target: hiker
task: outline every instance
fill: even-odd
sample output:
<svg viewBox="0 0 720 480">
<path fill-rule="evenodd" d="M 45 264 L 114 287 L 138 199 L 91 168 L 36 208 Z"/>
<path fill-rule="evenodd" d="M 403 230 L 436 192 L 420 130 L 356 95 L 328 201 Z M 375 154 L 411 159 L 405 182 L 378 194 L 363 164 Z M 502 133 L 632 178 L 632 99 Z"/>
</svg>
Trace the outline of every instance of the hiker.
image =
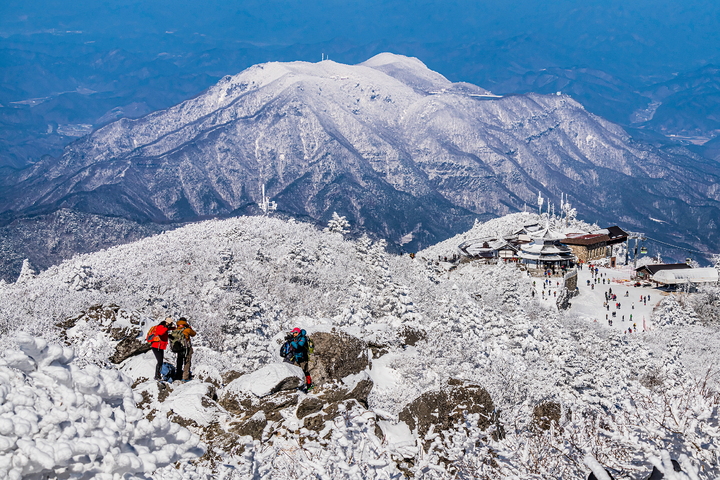
<svg viewBox="0 0 720 480">
<path fill-rule="evenodd" d="M 181 317 L 178 321 L 176 330 L 170 334 L 171 346 L 172 351 L 177 354 L 176 368 L 175 375 L 175 380 L 181 380 L 185 382 L 190 381 L 192 356 L 193 352 L 191 338 L 197 334 L 189 324 L 185 317 Z"/>
<path fill-rule="evenodd" d="M 309 356 L 309 347 L 307 335 L 305 330 L 296 327 L 290 332 L 292 336 L 292 340 L 289 342 L 292 349 L 292 361 L 298 365 L 304 372 L 306 379 L 306 389 L 308 390 L 312 388 L 312 380 L 308 370 Z"/>
<path fill-rule="evenodd" d="M 157 361 L 154 379 L 159 381 L 161 378 L 161 370 L 164 356 L 164 352 L 167 347 L 169 339 L 168 336 L 168 332 L 175 329 L 173 322 L 171 317 L 168 317 L 157 325 L 152 327 L 148 333 L 147 339 L 151 344 L 151 349 Z"/>
</svg>

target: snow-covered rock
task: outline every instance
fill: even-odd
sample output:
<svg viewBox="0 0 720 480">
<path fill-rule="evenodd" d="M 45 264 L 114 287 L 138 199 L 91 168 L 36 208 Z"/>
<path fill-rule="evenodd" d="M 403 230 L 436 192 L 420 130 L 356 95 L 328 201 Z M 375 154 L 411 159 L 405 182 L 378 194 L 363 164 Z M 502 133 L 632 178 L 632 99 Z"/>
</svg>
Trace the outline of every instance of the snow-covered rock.
<svg viewBox="0 0 720 480">
<path fill-rule="evenodd" d="M 290 390 L 298 388 L 305 383 L 305 376 L 301 368 L 293 364 L 283 362 L 269 364 L 260 369 L 255 372 L 239 377 L 224 387 L 221 393 L 222 396 L 236 394 L 245 394 L 249 393 L 259 398 L 261 398 L 283 390 Z"/>
</svg>

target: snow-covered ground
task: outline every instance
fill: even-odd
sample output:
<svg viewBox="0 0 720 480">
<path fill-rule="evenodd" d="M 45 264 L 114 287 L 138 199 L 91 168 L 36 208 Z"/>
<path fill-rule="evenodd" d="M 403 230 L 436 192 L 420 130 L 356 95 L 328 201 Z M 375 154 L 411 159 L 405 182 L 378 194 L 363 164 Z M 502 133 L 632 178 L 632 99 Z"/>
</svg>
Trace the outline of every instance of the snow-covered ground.
<svg viewBox="0 0 720 480">
<path fill-rule="evenodd" d="M 655 465 L 670 479 L 707 480 L 720 477 L 720 374 L 720 331 L 686 299 L 660 295 L 656 290 L 601 283 L 589 291 L 587 270 L 580 271 L 580 296 L 571 299 L 572 309 L 558 311 L 555 302 L 532 296 L 534 278 L 511 265 L 460 264 L 451 269 L 431 260 L 452 247 L 451 241 L 413 259 L 386 254 L 382 245 L 365 238 L 355 241 L 302 224 L 269 218 L 238 218 L 195 224 L 139 242 L 76 258 L 36 275 L 28 266 L 16 284 L 0 283 L 0 347 L 5 353 L 0 361 L 0 472 L 11 478 L 63 477 L 93 478 L 101 469 L 106 478 L 123 471 L 127 478 L 186 479 L 346 479 L 455 478 L 584 479 L 601 464 L 617 479 L 646 479 Z M 366 342 L 370 360 L 362 372 L 345 375 L 339 384 L 352 389 L 368 378 L 374 382 L 365 403 L 331 400 L 317 392 L 293 394 L 301 406 L 269 394 L 281 376 L 302 381 L 302 374 L 279 364 L 277 339 L 297 325 L 315 334 L 333 331 Z M 114 364 L 108 360 L 119 343 L 133 334 L 140 338 L 150 325 L 167 316 L 187 316 L 195 329 L 192 382 L 172 385 L 151 381 L 153 358 L 149 352 Z M 478 414 L 460 415 L 459 422 L 421 434 L 399 417 L 415 400 L 450 390 L 452 385 L 477 385 L 492 398 L 491 426 L 480 428 Z M 625 336 L 618 316 L 610 329 L 604 320 L 603 293 L 610 286 L 619 294 L 623 315 L 645 316 L 652 330 Z M 530 214 L 518 214 L 474 227 L 467 237 L 503 229 L 533 218 Z M 81 456 L 87 438 L 107 438 L 97 456 Z M 323 409 L 313 431 L 298 410 L 303 406 Z M 624 271 L 601 269 L 611 280 L 625 277 Z M 678 459 L 685 473 L 676 473 L 669 459 Z M 142 451 L 140 460 L 119 454 L 128 451 Z M 36 450 L 45 455 L 40 462 L 27 460 Z M 647 305 L 639 305 L 640 294 L 652 296 Z M 718 292 L 709 290 L 705 298 L 712 304 Z M 88 416 L 77 416 L 78 407 L 88 408 Z M 65 343 L 66 349 L 43 345 Z"/>
<path fill-rule="evenodd" d="M 588 267 L 578 270 L 578 284 L 579 294 L 571 299 L 571 306 L 568 311 L 579 320 L 590 321 L 621 332 L 637 333 L 651 330 L 653 310 L 668 293 L 651 286 L 635 286 L 636 281 L 631 281 L 633 271 L 631 267 L 621 266 L 617 268 L 597 267 L 598 271 L 597 275 L 593 275 Z M 554 307 L 558 295 L 564 287 L 563 277 L 556 276 L 551 278 L 533 277 L 537 299 L 550 308 Z M 612 299 L 611 295 L 615 295 L 616 299 Z M 621 304 L 618 309 L 616 303 Z"/>
<path fill-rule="evenodd" d="M 635 287 L 631 280 L 632 268 L 612 268 L 598 267 L 598 277 L 591 276 L 590 270 L 586 268 L 579 271 L 579 295 L 573 298 L 571 311 L 580 318 L 600 323 L 611 328 L 625 332 L 631 327 L 634 333 L 636 327 L 639 332 L 652 329 L 652 311 L 667 294 L 656 288 L 647 286 Z M 605 306 L 605 293 L 617 295 L 617 300 L 610 300 Z M 620 303 L 620 308 L 616 309 L 616 303 Z M 612 326 L 608 325 L 608 320 L 612 320 Z M 591 287 L 586 283 L 591 281 Z M 594 281 L 600 278 L 600 282 Z"/>
</svg>

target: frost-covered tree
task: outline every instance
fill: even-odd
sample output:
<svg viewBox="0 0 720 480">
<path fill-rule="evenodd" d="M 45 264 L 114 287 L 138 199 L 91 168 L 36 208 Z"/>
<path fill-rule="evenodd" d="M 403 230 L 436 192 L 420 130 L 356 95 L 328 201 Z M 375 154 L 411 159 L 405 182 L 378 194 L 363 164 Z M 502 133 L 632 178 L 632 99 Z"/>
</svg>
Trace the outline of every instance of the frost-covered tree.
<svg viewBox="0 0 720 480">
<path fill-rule="evenodd" d="M 79 291 L 95 288 L 96 283 L 93 277 L 92 267 L 87 265 L 80 265 L 75 268 L 70 276 L 66 281 L 72 289 Z"/>
<path fill-rule="evenodd" d="M 338 212 L 333 212 L 332 217 L 324 231 L 328 232 L 335 233 L 345 234 L 349 232 L 351 226 L 349 222 L 345 216 L 341 216 L 336 213 Z"/>
<path fill-rule="evenodd" d="M 229 305 L 225 320 L 221 326 L 221 347 L 223 351 L 233 356 L 237 362 L 242 363 L 243 369 L 252 370 L 267 362 L 273 358 L 272 346 L 269 341 L 279 328 L 272 325 L 271 317 L 263 310 L 262 305 L 257 302 L 250 291 L 245 288 L 233 294 L 234 301 Z"/>
<path fill-rule="evenodd" d="M 37 275 L 37 273 L 29 260 L 30 259 L 24 259 L 22 264 L 21 271 L 16 282 L 21 284 L 26 283 Z"/>
<path fill-rule="evenodd" d="M 349 325 L 366 325 L 370 323 L 378 323 L 386 326 L 388 330 L 377 330 L 375 340 L 383 338 L 387 341 L 402 324 L 415 321 L 418 317 L 408 288 L 396 282 L 393 277 L 385 248 L 387 244 L 383 241 L 374 242 L 365 235 L 354 244 L 358 255 L 360 273 L 353 275 L 351 284 L 337 320 L 340 324 Z"/>
</svg>

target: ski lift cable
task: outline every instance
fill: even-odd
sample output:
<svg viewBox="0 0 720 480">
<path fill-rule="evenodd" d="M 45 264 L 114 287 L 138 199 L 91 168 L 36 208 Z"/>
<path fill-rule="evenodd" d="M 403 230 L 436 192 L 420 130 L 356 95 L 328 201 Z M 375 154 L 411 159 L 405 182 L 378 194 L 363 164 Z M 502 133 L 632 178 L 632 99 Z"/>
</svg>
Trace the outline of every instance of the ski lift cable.
<svg viewBox="0 0 720 480">
<path fill-rule="evenodd" d="M 667 243 L 647 236 L 645 236 L 646 239 L 660 244 L 681 250 L 700 254 L 704 256 L 710 256 L 715 254 L 711 252 L 704 252 L 680 246 Z"/>
</svg>

